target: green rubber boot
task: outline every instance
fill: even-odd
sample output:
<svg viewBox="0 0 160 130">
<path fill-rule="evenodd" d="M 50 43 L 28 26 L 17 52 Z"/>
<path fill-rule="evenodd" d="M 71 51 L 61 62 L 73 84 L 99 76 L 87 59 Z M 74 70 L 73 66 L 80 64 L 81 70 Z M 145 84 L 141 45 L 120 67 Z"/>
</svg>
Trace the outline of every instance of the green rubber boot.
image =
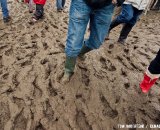
<svg viewBox="0 0 160 130">
<path fill-rule="evenodd" d="M 92 50 L 93 49 L 91 49 L 84 44 L 82 47 L 82 48 L 78 56 L 80 59 L 84 59 L 84 54 L 85 54 Z"/>
<path fill-rule="evenodd" d="M 65 68 L 65 70 L 64 75 L 62 79 L 62 83 L 64 83 L 64 84 L 70 81 L 71 76 L 75 73 L 74 72 L 76 61 L 76 57 L 66 57 Z"/>
</svg>

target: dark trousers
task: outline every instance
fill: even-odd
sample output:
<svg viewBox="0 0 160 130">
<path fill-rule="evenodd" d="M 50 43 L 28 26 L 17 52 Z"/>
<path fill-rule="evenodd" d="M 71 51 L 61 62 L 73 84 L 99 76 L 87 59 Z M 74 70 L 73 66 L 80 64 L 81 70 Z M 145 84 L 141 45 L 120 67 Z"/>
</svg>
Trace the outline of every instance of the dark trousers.
<svg viewBox="0 0 160 130">
<path fill-rule="evenodd" d="M 139 10 L 131 5 L 132 4 L 123 4 L 122 6 L 122 10 L 120 14 L 121 15 L 119 15 L 111 22 L 110 29 L 109 28 L 110 32 L 112 29 L 120 24 L 124 23 L 124 25 L 121 31 L 120 35 L 120 39 L 126 39 L 133 26 L 134 26 L 139 18 L 140 15 L 142 14 L 143 10 Z"/>
<path fill-rule="evenodd" d="M 39 19 L 43 17 L 44 13 L 44 9 L 43 6 L 45 5 L 40 4 L 36 4 L 36 9 L 35 14 L 34 14 L 37 19 Z"/>
<path fill-rule="evenodd" d="M 151 72 L 149 73 L 156 74 L 160 74 L 160 50 L 159 50 L 154 60 L 152 60 L 150 64 L 148 70 Z"/>
</svg>

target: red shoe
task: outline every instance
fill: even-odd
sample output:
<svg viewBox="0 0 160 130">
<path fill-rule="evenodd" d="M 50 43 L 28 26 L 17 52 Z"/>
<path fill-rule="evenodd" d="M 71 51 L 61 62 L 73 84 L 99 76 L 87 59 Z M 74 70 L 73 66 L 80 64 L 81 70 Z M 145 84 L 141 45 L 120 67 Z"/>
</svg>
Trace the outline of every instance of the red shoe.
<svg viewBox="0 0 160 130">
<path fill-rule="evenodd" d="M 158 78 L 151 79 L 145 72 L 144 77 L 143 81 L 140 83 L 140 87 L 143 93 L 147 93 L 153 85 L 154 85 Z"/>
</svg>

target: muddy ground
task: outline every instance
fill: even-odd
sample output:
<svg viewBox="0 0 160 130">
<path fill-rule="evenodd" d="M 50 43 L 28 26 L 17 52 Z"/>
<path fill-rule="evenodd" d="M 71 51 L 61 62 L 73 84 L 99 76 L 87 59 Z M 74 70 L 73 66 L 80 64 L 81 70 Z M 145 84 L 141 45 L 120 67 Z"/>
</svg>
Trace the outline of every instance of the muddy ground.
<svg viewBox="0 0 160 130">
<path fill-rule="evenodd" d="M 29 14 L 26 5 L 10 1 L 9 3 L 10 13 L 13 19 L 12 24 L 6 25 L 0 20 L 0 54 L 0 130 L 119 130 L 118 124 L 142 124 L 146 125 L 153 124 L 160 124 L 160 88 L 159 80 L 147 96 L 140 92 L 139 84 L 143 77 L 143 73 L 159 49 L 160 43 L 160 12 L 149 12 L 146 17 L 144 15 L 130 34 L 125 45 L 120 45 L 116 43 L 121 26 L 111 31 L 110 40 L 105 42 L 101 48 L 87 54 L 85 61 L 78 61 L 76 68 L 75 75 L 72 77 L 71 82 L 66 85 L 61 84 L 61 78 L 63 74 L 65 55 L 64 51 L 68 22 L 68 6 L 63 13 L 57 13 L 54 2 L 49 1 L 45 7 L 45 19 L 32 26 L 28 24 L 31 14 Z M 149 125 L 145 130 L 150 130 Z"/>
</svg>

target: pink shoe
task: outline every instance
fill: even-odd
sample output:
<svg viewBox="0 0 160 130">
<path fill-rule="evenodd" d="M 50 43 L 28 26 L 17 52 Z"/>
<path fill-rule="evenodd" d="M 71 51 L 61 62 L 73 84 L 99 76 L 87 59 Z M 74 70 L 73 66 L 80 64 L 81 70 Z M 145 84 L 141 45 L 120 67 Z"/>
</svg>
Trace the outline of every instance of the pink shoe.
<svg viewBox="0 0 160 130">
<path fill-rule="evenodd" d="M 144 77 L 143 81 L 140 83 L 140 87 L 143 93 L 147 93 L 153 85 L 154 85 L 158 78 L 151 79 L 145 72 Z"/>
</svg>

